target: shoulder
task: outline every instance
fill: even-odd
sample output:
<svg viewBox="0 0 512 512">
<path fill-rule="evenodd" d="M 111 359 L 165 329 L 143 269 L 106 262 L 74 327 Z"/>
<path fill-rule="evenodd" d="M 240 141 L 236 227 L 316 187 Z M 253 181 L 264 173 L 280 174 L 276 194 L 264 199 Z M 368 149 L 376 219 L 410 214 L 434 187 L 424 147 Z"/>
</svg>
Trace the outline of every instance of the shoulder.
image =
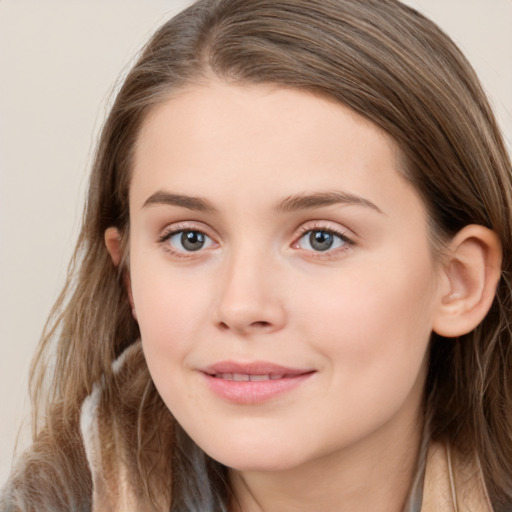
<svg viewBox="0 0 512 512">
<path fill-rule="evenodd" d="M 168 469 L 165 462 L 171 459 L 165 456 L 154 484 L 149 476 L 149 466 L 158 467 L 154 462 L 156 453 L 161 454 L 169 450 L 172 437 L 172 418 L 161 402 L 150 379 L 140 342 L 136 342 L 126 349 L 114 363 L 111 375 L 105 377 L 95 385 L 93 391 L 83 402 L 77 418 L 75 431 L 64 434 L 57 428 L 43 430 L 29 450 L 21 456 L 0 496 L 0 512 L 92 512 L 105 511 L 142 512 L 155 510 L 153 503 L 162 506 L 162 510 L 169 510 L 167 492 L 158 492 L 159 499 L 151 499 L 151 488 L 157 486 L 159 479 L 169 481 Z"/>
<path fill-rule="evenodd" d="M 90 512 L 92 483 L 78 428 L 72 435 L 48 429 L 40 433 L 29 450 L 22 454 L 16 462 L 9 479 L 0 494 L 0 512 L 55 512 L 59 511 L 82 512 Z"/>
</svg>

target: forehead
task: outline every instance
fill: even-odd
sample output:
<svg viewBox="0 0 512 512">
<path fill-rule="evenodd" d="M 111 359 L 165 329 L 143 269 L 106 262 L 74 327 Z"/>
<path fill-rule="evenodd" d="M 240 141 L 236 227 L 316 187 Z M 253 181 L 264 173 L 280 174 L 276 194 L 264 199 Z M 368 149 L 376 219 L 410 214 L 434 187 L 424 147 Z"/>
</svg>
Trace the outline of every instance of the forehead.
<svg viewBox="0 0 512 512">
<path fill-rule="evenodd" d="M 261 85 L 232 85 L 216 82 L 206 86 L 185 88 L 152 111 L 144 123 L 136 147 L 130 200 L 132 207 L 140 207 L 150 195 L 161 189 L 193 195 L 206 196 L 221 203 L 229 196 L 245 197 L 246 205 L 257 196 L 268 201 L 279 196 L 300 193 L 305 190 L 324 190 L 340 187 L 348 192 L 367 196 L 370 201 L 385 191 L 391 204 L 408 184 L 399 173 L 399 151 L 393 139 L 375 125 L 339 103 L 301 91 Z"/>
</svg>

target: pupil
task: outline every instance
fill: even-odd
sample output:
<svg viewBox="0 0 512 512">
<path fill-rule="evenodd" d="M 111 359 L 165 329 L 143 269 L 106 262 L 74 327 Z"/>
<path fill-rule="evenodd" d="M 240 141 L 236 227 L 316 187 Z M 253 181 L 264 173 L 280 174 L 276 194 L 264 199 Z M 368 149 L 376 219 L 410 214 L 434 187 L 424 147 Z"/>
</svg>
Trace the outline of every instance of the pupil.
<svg viewBox="0 0 512 512">
<path fill-rule="evenodd" d="M 186 250 L 191 251 L 196 251 L 202 248 L 205 242 L 203 234 L 199 232 L 195 231 L 184 231 L 181 237 L 181 241 L 182 245 Z"/>
<path fill-rule="evenodd" d="M 310 244 L 312 248 L 318 251 L 325 251 L 331 248 L 334 242 L 332 234 L 326 231 L 313 231 L 310 235 Z"/>
</svg>

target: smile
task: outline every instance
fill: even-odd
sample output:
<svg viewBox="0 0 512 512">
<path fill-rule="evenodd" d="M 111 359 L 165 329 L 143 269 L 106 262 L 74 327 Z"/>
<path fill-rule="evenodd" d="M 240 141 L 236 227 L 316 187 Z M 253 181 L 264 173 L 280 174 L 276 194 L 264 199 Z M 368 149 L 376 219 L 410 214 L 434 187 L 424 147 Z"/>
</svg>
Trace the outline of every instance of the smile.
<svg viewBox="0 0 512 512">
<path fill-rule="evenodd" d="M 308 380 L 317 371 L 309 369 L 298 369 L 285 367 L 271 363 L 258 362 L 247 364 L 228 362 L 220 362 L 201 371 L 211 391 L 221 398 L 234 404 L 249 405 L 254 405 L 265 402 L 292 391 Z"/>
<path fill-rule="evenodd" d="M 264 374 L 260 375 L 233 373 L 225 373 L 223 374 L 215 374 L 214 377 L 219 378 L 224 380 L 242 382 L 253 381 L 260 381 L 275 380 L 282 379 L 285 375 L 273 374 Z"/>
</svg>

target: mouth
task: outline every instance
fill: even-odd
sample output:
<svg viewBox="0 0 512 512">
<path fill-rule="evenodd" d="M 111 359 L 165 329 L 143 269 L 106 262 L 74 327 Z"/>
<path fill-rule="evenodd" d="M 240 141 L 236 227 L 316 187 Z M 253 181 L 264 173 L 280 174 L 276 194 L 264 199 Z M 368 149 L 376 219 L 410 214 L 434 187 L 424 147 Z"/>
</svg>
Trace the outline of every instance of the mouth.
<svg viewBox="0 0 512 512">
<path fill-rule="evenodd" d="M 218 363 L 201 370 L 209 386 L 210 390 L 223 399 L 235 404 L 253 405 L 268 401 L 279 396 L 292 391 L 308 380 L 317 371 L 310 369 L 289 368 L 271 363 L 259 362 L 244 364 L 226 361 Z"/>
<path fill-rule="evenodd" d="M 286 376 L 283 374 L 259 374 L 261 375 L 254 374 L 232 373 L 217 373 L 219 374 L 211 375 L 212 377 L 230 381 L 246 382 L 250 381 L 255 382 L 259 381 L 276 380 L 284 378 Z"/>
</svg>

